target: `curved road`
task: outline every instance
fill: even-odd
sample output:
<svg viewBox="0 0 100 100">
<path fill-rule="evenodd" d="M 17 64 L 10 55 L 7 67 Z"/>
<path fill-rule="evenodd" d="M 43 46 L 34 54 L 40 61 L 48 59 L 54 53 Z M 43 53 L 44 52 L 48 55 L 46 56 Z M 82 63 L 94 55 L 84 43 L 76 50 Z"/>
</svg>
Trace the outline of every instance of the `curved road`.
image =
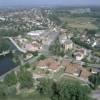
<svg viewBox="0 0 100 100">
<path fill-rule="evenodd" d="M 9 39 L 11 42 L 20 52 L 24 53 L 28 52 L 27 51 L 19 47 L 18 44 L 14 41 L 12 37 L 4 37 L 2 38 Z"/>
</svg>

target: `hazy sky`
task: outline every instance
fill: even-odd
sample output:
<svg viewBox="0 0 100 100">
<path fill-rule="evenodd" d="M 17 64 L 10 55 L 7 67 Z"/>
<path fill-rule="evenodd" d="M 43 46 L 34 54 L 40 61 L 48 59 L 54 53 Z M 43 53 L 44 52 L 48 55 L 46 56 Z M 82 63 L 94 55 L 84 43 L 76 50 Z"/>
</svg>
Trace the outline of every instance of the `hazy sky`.
<svg viewBox="0 0 100 100">
<path fill-rule="evenodd" d="M 3 6 L 9 6 L 20 5 L 18 6 L 22 5 L 26 5 L 24 6 L 29 5 L 100 5 L 100 0 L 0 0 L 0 7 Z"/>
</svg>

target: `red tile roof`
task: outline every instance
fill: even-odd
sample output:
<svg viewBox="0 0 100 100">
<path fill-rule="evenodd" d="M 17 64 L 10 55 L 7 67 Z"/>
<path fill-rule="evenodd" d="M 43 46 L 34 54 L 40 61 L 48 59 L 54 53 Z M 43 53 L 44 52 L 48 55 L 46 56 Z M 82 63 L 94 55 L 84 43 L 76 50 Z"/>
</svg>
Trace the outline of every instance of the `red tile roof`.
<svg viewBox="0 0 100 100">
<path fill-rule="evenodd" d="M 47 66 L 49 69 L 56 70 L 59 68 L 60 64 L 60 63 L 53 58 L 47 58 L 47 59 L 39 61 L 37 65 L 38 66 L 40 67 Z"/>
<path fill-rule="evenodd" d="M 63 60 L 62 63 L 62 65 L 66 67 L 65 72 L 71 74 L 75 74 L 76 73 L 81 77 L 85 79 L 87 79 L 89 75 L 90 77 L 91 73 L 80 65 L 80 64 L 70 62 L 72 61 L 67 60 Z"/>
</svg>

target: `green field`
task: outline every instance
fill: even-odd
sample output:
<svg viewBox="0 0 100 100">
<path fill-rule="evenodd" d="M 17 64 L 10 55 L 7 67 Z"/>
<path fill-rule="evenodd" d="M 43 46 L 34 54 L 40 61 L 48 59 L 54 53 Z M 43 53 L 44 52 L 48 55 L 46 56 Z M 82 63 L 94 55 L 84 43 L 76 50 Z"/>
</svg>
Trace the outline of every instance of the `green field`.
<svg viewBox="0 0 100 100">
<path fill-rule="evenodd" d="M 47 97 L 41 95 L 36 92 L 37 93 L 32 93 L 28 95 L 26 93 L 26 97 L 24 93 L 24 96 L 22 95 L 15 96 L 6 98 L 7 99 L 1 98 L 0 99 L 1 100 L 52 100 Z"/>
<path fill-rule="evenodd" d="M 96 20 L 95 18 L 83 17 L 74 17 L 76 18 L 72 17 L 61 17 L 59 18 L 63 21 L 61 22 L 67 22 L 69 27 L 75 28 L 79 28 L 86 29 L 84 28 L 93 29 L 98 29 L 98 27 L 92 23 Z"/>
</svg>

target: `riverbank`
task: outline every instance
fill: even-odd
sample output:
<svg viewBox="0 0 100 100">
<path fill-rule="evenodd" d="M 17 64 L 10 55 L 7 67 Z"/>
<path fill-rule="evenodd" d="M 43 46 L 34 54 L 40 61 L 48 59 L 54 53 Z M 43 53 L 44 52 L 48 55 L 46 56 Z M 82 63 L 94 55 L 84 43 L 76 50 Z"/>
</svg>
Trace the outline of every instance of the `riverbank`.
<svg viewBox="0 0 100 100">
<path fill-rule="evenodd" d="M 6 50 L 8 51 L 3 51 L 1 54 L 0 52 L 0 56 L 4 56 L 10 53 L 10 50 Z"/>
<path fill-rule="evenodd" d="M 18 66 L 19 65 L 15 63 L 13 59 L 14 58 L 12 54 L 13 50 L 16 54 L 17 52 L 17 55 L 20 55 L 20 52 L 16 47 L 9 39 L 5 38 L 4 39 L 3 37 L 4 41 L 6 41 L 9 46 L 9 53 L 7 52 L 9 54 L 4 55 L 6 54 L 0 56 L 0 77 L 5 74 L 11 70 L 12 70 Z M 11 52 L 10 53 L 10 51 L 11 51 Z"/>
</svg>

